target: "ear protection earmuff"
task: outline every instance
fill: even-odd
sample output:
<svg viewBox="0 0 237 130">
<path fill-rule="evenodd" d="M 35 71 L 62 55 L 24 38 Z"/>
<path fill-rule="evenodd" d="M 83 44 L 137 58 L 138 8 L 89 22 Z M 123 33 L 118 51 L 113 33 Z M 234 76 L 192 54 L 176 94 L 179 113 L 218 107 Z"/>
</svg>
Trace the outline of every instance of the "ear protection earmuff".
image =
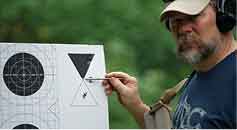
<svg viewBox="0 0 237 130">
<path fill-rule="evenodd" d="M 217 8 L 216 23 L 219 30 L 219 31 L 223 33 L 231 31 L 233 29 L 237 22 L 236 9 L 236 0 L 219 0 L 215 1 L 217 2 Z"/>
</svg>

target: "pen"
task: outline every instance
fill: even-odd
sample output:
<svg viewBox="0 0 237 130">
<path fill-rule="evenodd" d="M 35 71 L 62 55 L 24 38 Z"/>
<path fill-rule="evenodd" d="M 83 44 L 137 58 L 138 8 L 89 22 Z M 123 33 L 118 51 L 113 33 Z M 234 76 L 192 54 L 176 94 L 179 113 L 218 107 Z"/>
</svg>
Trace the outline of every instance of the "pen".
<svg viewBox="0 0 237 130">
<path fill-rule="evenodd" d="M 84 80 L 108 80 L 112 78 L 110 78 L 87 78 Z M 124 79 L 122 78 L 116 78 L 119 79 Z"/>
</svg>

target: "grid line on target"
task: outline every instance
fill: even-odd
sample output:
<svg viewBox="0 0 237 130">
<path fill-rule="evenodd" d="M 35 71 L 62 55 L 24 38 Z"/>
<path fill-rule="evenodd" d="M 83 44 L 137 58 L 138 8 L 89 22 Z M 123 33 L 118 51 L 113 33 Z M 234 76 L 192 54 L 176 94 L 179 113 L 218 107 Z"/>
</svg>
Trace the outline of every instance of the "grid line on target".
<svg viewBox="0 0 237 130">
<path fill-rule="evenodd" d="M 0 127 L 6 129 L 22 128 L 22 126 L 28 127 L 27 126 L 29 127 L 24 129 L 28 129 L 32 127 L 33 126 L 37 128 L 38 129 L 48 129 L 57 128 L 57 121 L 55 120 L 45 120 L 42 118 L 38 116 L 40 115 L 35 115 L 31 113 L 27 113 L 23 114 L 16 114 L 12 116 L 10 116 L 5 120 L 1 122 Z"/>
<path fill-rule="evenodd" d="M 46 128 L 59 128 L 59 112 L 58 108 L 59 108 L 57 91 L 55 83 L 56 77 L 56 47 L 52 45 L 26 44 L 16 44 L 0 44 L 0 107 L 0 125 L 4 119 L 5 120 L 11 116 L 20 114 L 24 115 L 24 113 L 31 113 L 34 115 L 36 114 L 39 119 L 44 121 L 53 122 L 51 126 L 43 127 Z M 19 119 L 13 117 L 15 123 L 19 121 L 19 125 L 15 128 L 21 128 L 30 127 L 34 124 L 24 123 L 26 119 L 24 116 Z M 51 104 L 55 104 L 57 111 L 50 110 Z M 36 122 L 36 126 L 40 126 L 40 122 Z M 34 119 L 27 119 L 29 123 L 29 121 Z M 29 116 L 26 117 L 29 118 Z"/>
<path fill-rule="evenodd" d="M 9 47 L 4 47 L 7 48 L 12 48 L 10 49 L 6 49 L 1 53 L 1 69 L 2 71 L 5 66 L 10 72 L 15 71 L 16 73 L 7 74 L 6 72 L 5 77 L 13 77 L 8 79 L 10 80 L 6 80 L 6 83 L 10 84 L 16 84 L 15 91 L 19 92 L 21 88 L 18 84 L 22 84 L 24 85 L 22 86 L 32 87 L 31 85 L 36 85 L 40 86 L 40 85 L 42 79 L 44 80 L 42 86 L 48 86 L 43 88 L 42 88 L 40 92 L 41 94 L 37 96 L 33 95 L 34 96 L 30 97 L 34 99 L 39 98 L 42 100 L 43 98 L 48 96 L 48 93 L 50 93 L 56 76 L 56 67 L 55 62 L 56 57 L 54 56 L 56 55 L 51 52 L 55 51 L 55 47 L 51 49 L 43 47 L 33 46 L 35 47 L 30 47 L 26 45 L 22 47 L 22 45 L 9 45 Z M 31 55 L 31 57 L 26 60 L 20 60 L 19 62 L 15 62 L 19 64 L 14 64 L 16 68 L 22 68 L 20 69 L 15 69 L 13 66 L 11 69 L 10 65 L 6 67 L 5 64 L 10 57 L 9 55 L 13 56 L 18 54 L 19 57 L 22 53 L 22 57 L 27 55 L 27 56 Z M 38 87 L 34 87 L 28 92 L 30 93 L 36 89 Z M 34 55 L 34 60 L 39 61 L 38 63 L 36 62 L 31 62 L 33 58 L 32 58 Z M 30 78 L 29 77 L 33 78 L 32 77 L 36 79 L 37 80 L 29 80 Z M 28 64 L 28 68 L 25 68 L 25 63 Z M 1 72 L 1 77 L 4 77 L 3 72 Z M 44 73 L 38 73 L 38 70 L 40 70 Z M 17 60 L 16 58 L 14 59 L 13 57 L 12 61 Z M 35 72 L 36 73 L 28 74 L 31 72 Z M 20 81 L 17 85 L 16 81 Z M 6 55 L 4 57 L 4 51 Z M 30 62 L 26 61 L 30 59 Z M 24 93 L 22 95 L 26 94 L 28 93 Z M 37 49 L 32 49 L 32 48 L 36 48 Z M 37 64 L 32 64 L 32 63 L 36 63 Z M 13 93 L 9 93 L 9 95 L 11 94 Z M 3 95 L 3 93 L 0 94 Z"/>
</svg>

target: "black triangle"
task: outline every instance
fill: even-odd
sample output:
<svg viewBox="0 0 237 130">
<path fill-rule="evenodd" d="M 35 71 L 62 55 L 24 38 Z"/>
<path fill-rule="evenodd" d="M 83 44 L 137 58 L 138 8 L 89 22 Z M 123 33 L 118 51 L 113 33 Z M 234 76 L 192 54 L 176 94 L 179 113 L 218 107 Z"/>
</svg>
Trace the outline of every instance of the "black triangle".
<svg viewBox="0 0 237 130">
<path fill-rule="evenodd" d="M 70 58 L 75 66 L 81 77 L 84 79 L 85 76 L 89 68 L 91 62 L 94 56 L 94 54 L 68 54 Z"/>
</svg>

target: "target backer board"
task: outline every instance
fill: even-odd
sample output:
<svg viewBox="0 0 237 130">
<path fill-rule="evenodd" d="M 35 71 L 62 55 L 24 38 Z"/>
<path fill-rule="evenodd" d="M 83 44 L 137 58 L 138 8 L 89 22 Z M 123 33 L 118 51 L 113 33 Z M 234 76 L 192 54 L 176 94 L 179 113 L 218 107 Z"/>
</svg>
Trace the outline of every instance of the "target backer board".
<svg viewBox="0 0 237 130">
<path fill-rule="evenodd" d="M 84 45 L 58 44 L 8 43 L 0 43 L 0 128 L 7 129 L 37 128 L 42 129 L 54 129 L 61 128 L 65 129 L 78 128 L 109 129 L 108 114 L 108 106 L 107 99 L 100 81 L 92 81 L 87 78 L 100 78 L 104 77 L 105 71 L 105 65 L 103 49 L 103 45 Z"/>
</svg>

